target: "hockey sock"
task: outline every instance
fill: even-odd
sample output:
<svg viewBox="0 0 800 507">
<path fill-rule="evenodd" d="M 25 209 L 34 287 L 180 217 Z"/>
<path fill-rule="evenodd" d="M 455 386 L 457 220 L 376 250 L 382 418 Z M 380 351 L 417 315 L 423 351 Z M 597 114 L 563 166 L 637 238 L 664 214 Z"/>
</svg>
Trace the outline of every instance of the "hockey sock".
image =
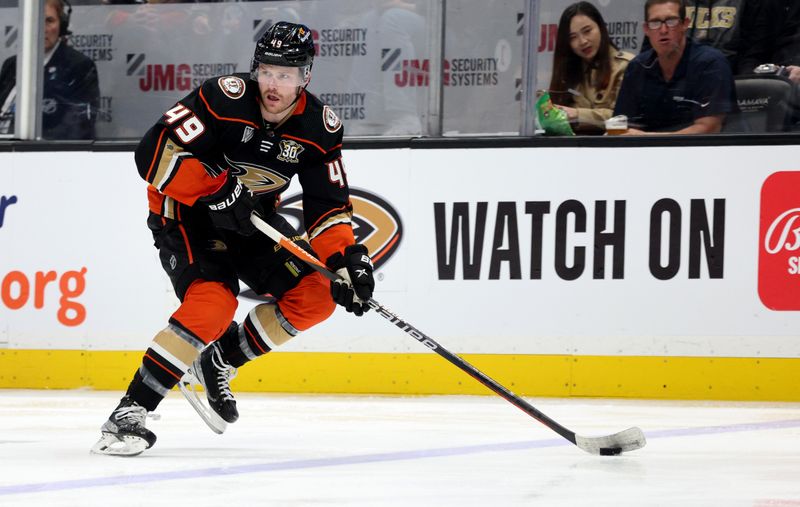
<svg viewBox="0 0 800 507">
<path fill-rule="evenodd" d="M 234 367 L 238 367 L 266 353 L 288 341 L 299 333 L 285 318 L 276 304 L 267 303 L 258 305 L 251 310 L 246 318 L 235 332 L 228 331 L 218 341 L 224 360 Z"/>
<path fill-rule="evenodd" d="M 203 348 L 204 343 L 172 318 L 170 324 L 163 330 L 156 335 L 144 355 L 142 363 L 129 386 L 127 393 L 132 399 L 149 411 L 153 411 L 170 390 L 176 385 Z"/>
<path fill-rule="evenodd" d="M 145 407 L 149 411 L 154 411 L 163 398 L 164 396 L 155 391 L 144 384 L 140 369 L 135 372 L 134 376 L 127 389 L 126 395 L 141 406 Z"/>
</svg>

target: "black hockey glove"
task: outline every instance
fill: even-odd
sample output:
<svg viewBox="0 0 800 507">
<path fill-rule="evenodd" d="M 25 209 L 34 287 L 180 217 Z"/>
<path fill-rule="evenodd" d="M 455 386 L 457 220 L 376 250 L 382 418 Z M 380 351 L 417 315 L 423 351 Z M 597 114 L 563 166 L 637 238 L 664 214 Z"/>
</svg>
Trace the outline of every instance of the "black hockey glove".
<svg viewBox="0 0 800 507">
<path fill-rule="evenodd" d="M 218 228 L 237 232 L 246 236 L 251 235 L 257 230 L 250 220 L 250 215 L 257 207 L 258 201 L 248 188 L 241 183 L 238 178 L 231 176 L 221 188 L 215 193 L 199 199 L 209 207 L 209 216 L 214 226 Z"/>
<path fill-rule="evenodd" d="M 345 248 L 343 256 L 339 251 L 328 258 L 326 264 L 342 278 L 331 283 L 331 294 L 334 301 L 338 304 L 343 306 L 347 311 L 359 316 L 370 310 L 367 301 L 371 298 L 374 289 L 373 266 L 366 247 L 360 244 L 354 244 Z"/>
</svg>

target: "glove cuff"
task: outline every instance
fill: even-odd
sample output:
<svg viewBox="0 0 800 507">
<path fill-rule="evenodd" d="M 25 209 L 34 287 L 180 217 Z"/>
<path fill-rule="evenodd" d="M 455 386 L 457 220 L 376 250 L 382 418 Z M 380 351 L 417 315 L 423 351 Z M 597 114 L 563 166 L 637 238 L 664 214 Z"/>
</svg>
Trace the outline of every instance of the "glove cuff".
<svg viewBox="0 0 800 507">
<path fill-rule="evenodd" d="M 344 256 L 349 259 L 351 264 L 357 264 L 368 265 L 373 270 L 373 263 L 369 255 L 368 249 L 365 245 L 358 243 L 345 247 Z"/>
<path fill-rule="evenodd" d="M 352 245 L 348 245 L 344 250 L 344 255 L 340 252 L 336 252 L 329 256 L 325 263 L 331 270 L 336 271 L 346 267 L 346 259 L 354 255 L 365 255 L 368 260 L 369 258 L 367 246 L 357 243 Z M 369 260 L 369 264 L 372 265 L 371 260 Z"/>
<path fill-rule="evenodd" d="M 325 263 L 330 270 L 337 272 L 341 269 L 345 268 L 345 261 L 344 257 L 341 252 L 336 252 L 329 256 Z"/>
</svg>

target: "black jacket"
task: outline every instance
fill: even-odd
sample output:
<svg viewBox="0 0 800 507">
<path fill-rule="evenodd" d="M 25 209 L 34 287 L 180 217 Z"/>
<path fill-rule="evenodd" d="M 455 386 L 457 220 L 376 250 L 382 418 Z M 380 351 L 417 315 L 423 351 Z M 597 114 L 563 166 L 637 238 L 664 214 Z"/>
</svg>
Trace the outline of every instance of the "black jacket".
<svg viewBox="0 0 800 507">
<path fill-rule="evenodd" d="M 752 30 L 747 34 L 747 40 L 739 64 L 739 72 L 747 74 L 752 72 L 755 67 L 761 64 L 770 63 L 781 65 L 800 65 L 800 3 L 796 0 L 760 0 L 761 7 L 754 18 Z"/>
<path fill-rule="evenodd" d="M 99 89 L 97 68 L 92 60 L 62 41 L 44 68 L 44 82 L 42 111 L 43 117 L 42 136 L 48 139 L 93 139 L 95 135 L 95 123 L 99 101 Z M 11 90 L 16 84 L 16 54 L 4 61 L 0 70 L 0 106 L 4 103 Z"/>
</svg>

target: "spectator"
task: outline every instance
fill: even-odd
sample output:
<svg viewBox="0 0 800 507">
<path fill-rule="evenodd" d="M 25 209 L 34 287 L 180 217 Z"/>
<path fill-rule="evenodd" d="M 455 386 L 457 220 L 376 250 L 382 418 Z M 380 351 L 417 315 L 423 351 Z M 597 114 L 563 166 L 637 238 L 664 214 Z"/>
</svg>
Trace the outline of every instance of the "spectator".
<svg viewBox="0 0 800 507">
<path fill-rule="evenodd" d="M 47 139 L 93 139 L 95 123 L 99 99 L 98 73 L 93 61 L 67 44 L 71 7 L 63 0 L 46 0 L 44 8 L 44 79 L 42 113 L 42 136 Z M 13 133 L 16 104 L 16 54 L 3 61 L 0 72 L 0 133 Z"/>
<path fill-rule="evenodd" d="M 630 125 L 641 127 L 629 129 L 628 134 L 644 134 L 650 131 L 661 134 L 715 133 L 720 131 L 726 115 L 738 111 L 732 73 L 726 60 L 720 51 L 704 45 L 700 45 L 687 38 L 689 23 L 684 0 L 647 0 L 645 4 L 645 33 L 653 48 L 638 55 L 627 68 L 615 107 L 615 115 L 627 115 Z"/>
<path fill-rule="evenodd" d="M 365 110 L 370 112 L 369 116 L 351 129 L 351 133 L 376 134 L 391 136 L 418 135 L 423 132 L 422 118 L 428 94 L 427 89 L 413 86 L 398 86 L 395 82 L 396 71 L 375 73 L 385 65 L 385 50 L 370 51 L 361 58 L 354 58 L 348 84 L 348 88 L 365 90 Z M 390 48 L 399 54 L 398 60 L 420 60 L 425 50 L 426 32 L 425 18 L 417 12 L 419 5 L 403 0 L 385 0 L 378 2 L 372 2 L 372 6 L 355 22 L 360 26 L 370 27 L 366 34 L 369 47 Z M 413 80 L 417 77 L 412 71 L 404 68 L 400 72 L 406 79 Z"/>
<path fill-rule="evenodd" d="M 740 60 L 738 71 L 743 74 L 751 74 L 758 65 L 770 63 L 785 67 L 787 77 L 795 83 L 800 83 L 800 3 L 796 0 L 761 0 L 761 9 L 756 13 L 751 31 L 745 35 L 747 43 Z"/>
<path fill-rule="evenodd" d="M 554 56 L 553 71 L 549 91 L 555 105 L 566 113 L 576 133 L 604 133 L 604 120 L 611 118 L 624 72 L 634 55 L 618 50 L 610 40 L 606 24 L 597 8 L 589 2 L 581 1 L 568 6 L 562 13 L 558 27 Z"/>
<path fill-rule="evenodd" d="M 721 51 L 726 58 L 733 72 L 738 69 L 742 52 L 748 48 L 747 34 L 752 31 L 752 24 L 763 0 L 686 0 L 686 12 L 690 22 L 687 36 L 695 42 L 713 47 Z M 642 46 L 642 53 L 652 47 L 646 37 Z"/>
</svg>

